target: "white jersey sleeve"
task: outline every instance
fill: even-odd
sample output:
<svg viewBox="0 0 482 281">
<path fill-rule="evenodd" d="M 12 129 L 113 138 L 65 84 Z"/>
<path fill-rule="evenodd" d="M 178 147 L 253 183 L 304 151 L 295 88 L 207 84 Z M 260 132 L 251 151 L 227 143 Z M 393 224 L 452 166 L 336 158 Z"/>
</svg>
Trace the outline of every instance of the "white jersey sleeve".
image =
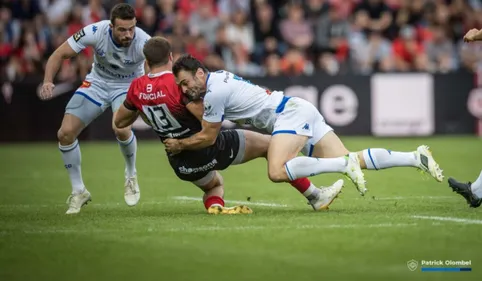
<svg viewBox="0 0 482 281">
<path fill-rule="evenodd" d="M 99 23 L 94 23 L 84 27 L 67 39 L 68 43 L 73 50 L 78 53 L 89 46 L 96 47 L 97 42 L 99 41 L 99 37 L 102 33 L 97 31 Z"/>
<path fill-rule="evenodd" d="M 204 111 L 203 120 L 212 123 L 222 122 L 224 119 L 226 103 L 230 92 L 231 92 L 229 85 L 225 83 L 221 81 L 215 81 L 219 83 L 214 82 L 212 86 L 208 90 L 204 98 Z M 210 75 L 212 80 L 216 80 L 220 78 L 217 77 L 212 77 L 215 75 Z M 208 81 L 210 78 L 208 75 Z"/>
<path fill-rule="evenodd" d="M 136 53 L 143 57 L 144 59 L 144 55 L 143 50 L 145 43 L 152 37 L 140 28 L 136 27 L 136 37 L 139 37 L 140 40 L 137 40 L 136 43 Z"/>
</svg>

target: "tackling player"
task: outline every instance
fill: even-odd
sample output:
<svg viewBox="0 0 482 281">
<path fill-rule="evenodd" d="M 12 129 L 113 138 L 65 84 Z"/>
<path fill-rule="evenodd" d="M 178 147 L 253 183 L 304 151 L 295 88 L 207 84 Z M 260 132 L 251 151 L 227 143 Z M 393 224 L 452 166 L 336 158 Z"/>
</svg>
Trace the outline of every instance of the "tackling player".
<svg viewBox="0 0 482 281">
<path fill-rule="evenodd" d="M 482 170 L 479 176 L 476 181 L 472 183 L 468 182 L 469 183 L 463 183 L 459 182 L 453 178 L 449 178 L 448 182 L 450 187 L 456 192 L 465 198 L 467 202 L 470 206 L 475 208 L 479 207 L 482 203 Z M 466 42 L 473 42 L 482 40 L 482 30 L 474 29 L 470 29 L 465 35 L 463 39 Z"/>
<path fill-rule="evenodd" d="M 171 47 L 168 41 L 161 37 L 153 37 L 144 45 L 144 55 L 151 72 L 134 80 L 129 89 L 126 99 L 115 117 L 115 125 L 120 128 L 131 125 L 140 114 L 147 121 L 162 140 L 169 138 L 181 138 L 193 135 L 201 130 L 201 122 L 204 108 L 201 100 L 192 100 L 183 95 L 171 71 L 172 67 L 172 58 Z M 222 176 L 215 170 L 224 170 L 229 166 L 243 163 L 259 157 L 266 157 L 270 136 L 243 130 L 225 130 L 218 133 L 209 144 L 198 150 L 186 151 L 175 154 L 168 154 L 169 161 L 176 174 L 180 179 L 192 182 L 204 191 L 204 204 L 209 213 L 251 213 L 250 208 L 243 206 L 225 208 L 223 198 L 224 192 Z M 343 181 L 339 180 L 333 186 L 325 188 L 315 188 L 310 203 L 314 209 L 324 209 L 328 207 L 340 191 L 343 185 Z M 302 188 L 306 185 L 311 186 L 310 180 L 303 178 L 291 184 Z"/>
<path fill-rule="evenodd" d="M 216 137 L 224 119 L 243 124 L 249 124 L 272 134 L 268 151 L 268 176 L 274 182 L 282 182 L 329 172 L 338 172 L 349 176 L 362 195 L 366 193 L 365 180 L 361 168 L 378 170 L 392 167 L 409 166 L 418 168 L 429 173 L 438 181 L 443 181 L 442 171 L 425 145 L 412 152 L 397 152 L 379 148 L 352 153 L 348 151 L 330 126 L 326 124 L 324 119 L 317 109 L 309 102 L 300 98 L 284 96 L 282 92 L 266 90 L 226 71 L 209 72 L 196 58 L 185 54 L 174 63 L 173 72 L 183 92 L 193 97 L 204 97 L 204 114 L 202 124 L 202 131 L 188 138 L 180 139 L 169 139 L 165 141 L 167 151 L 174 152 L 199 149 L 208 146 Z M 296 157 L 300 151 L 307 156 Z M 305 195 L 309 196 L 311 191 L 307 190 Z"/>
<path fill-rule="evenodd" d="M 84 128 L 100 115 L 110 106 L 115 116 L 117 110 L 124 100 L 131 81 L 135 78 L 144 74 L 144 59 L 142 51 L 144 44 L 150 37 L 147 33 L 136 27 L 135 11 L 129 4 L 118 4 L 111 10 L 110 21 L 106 20 L 87 25 L 72 36 L 57 49 L 50 57 L 46 66 L 44 81 L 41 91 L 41 98 L 45 100 L 52 98 L 52 94 L 54 87 L 53 80 L 60 67 L 62 60 L 76 56 L 82 50 L 90 46 L 94 48 L 95 54 L 92 69 L 70 100 L 66 107 L 65 114 L 57 134 L 60 149 L 64 163 L 69 175 L 72 187 L 72 193 L 68 200 L 69 207 L 66 214 L 74 214 L 80 212 L 81 207 L 92 199 L 84 184 L 81 173 L 81 156 L 79 144 L 77 138 Z M 140 192 L 137 180 L 135 164 L 136 160 L 137 140 L 130 127 L 119 129 L 113 123 L 112 127 L 116 136 L 126 164 L 125 173 L 125 202 L 130 206 L 136 205 L 140 198 Z"/>
</svg>

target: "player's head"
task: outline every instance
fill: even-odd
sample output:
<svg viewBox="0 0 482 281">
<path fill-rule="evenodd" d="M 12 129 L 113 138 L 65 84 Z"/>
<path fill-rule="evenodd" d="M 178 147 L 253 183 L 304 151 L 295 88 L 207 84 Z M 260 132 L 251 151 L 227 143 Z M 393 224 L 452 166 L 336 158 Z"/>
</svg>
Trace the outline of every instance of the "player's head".
<svg viewBox="0 0 482 281">
<path fill-rule="evenodd" d="M 156 36 L 149 39 L 145 44 L 143 48 L 143 52 L 147 63 L 150 68 L 153 68 L 167 65 L 168 63 L 172 63 L 172 57 L 171 46 L 167 39 L 159 36 Z"/>
<path fill-rule="evenodd" d="M 209 72 L 205 66 L 197 59 L 190 55 L 183 55 L 174 63 L 173 68 L 173 72 L 176 77 L 176 81 L 181 88 L 184 94 L 188 95 L 192 98 L 197 99 L 205 93 L 206 89 L 206 82 L 207 76 Z"/>
<path fill-rule="evenodd" d="M 136 22 L 135 11 L 133 7 L 125 3 L 121 3 L 116 5 L 112 8 L 110 17 L 112 34 L 113 38 L 115 42 L 123 47 L 128 47 L 132 43 L 135 33 Z"/>
</svg>

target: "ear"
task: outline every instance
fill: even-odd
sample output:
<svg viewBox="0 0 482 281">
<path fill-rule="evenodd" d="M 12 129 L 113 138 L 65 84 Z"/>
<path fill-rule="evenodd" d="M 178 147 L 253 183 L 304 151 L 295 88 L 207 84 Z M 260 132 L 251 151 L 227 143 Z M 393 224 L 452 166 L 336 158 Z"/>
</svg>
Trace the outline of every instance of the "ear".
<svg viewBox="0 0 482 281">
<path fill-rule="evenodd" d="M 196 72 L 196 76 L 203 77 L 205 74 L 202 68 L 198 68 Z"/>
<path fill-rule="evenodd" d="M 113 27 L 112 23 L 109 23 L 110 30 L 111 29 L 113 29 Z"/>
<path fill-rule="evenodd" d="M 169 61 L 173 62 L 174 59 L 173 58 L 172 52 L 170 52 L 169 57 Z"/>
</svg>

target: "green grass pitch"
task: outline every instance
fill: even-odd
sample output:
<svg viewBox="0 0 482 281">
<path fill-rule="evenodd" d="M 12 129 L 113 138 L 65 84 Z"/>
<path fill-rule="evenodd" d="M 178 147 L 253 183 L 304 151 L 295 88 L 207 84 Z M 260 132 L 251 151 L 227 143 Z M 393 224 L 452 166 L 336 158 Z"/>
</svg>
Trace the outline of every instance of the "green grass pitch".
<svg viewBox="0 0 482 281">
<path fill-rule="evenodd" d="M 31 280 L 157 280 L 277 280 L 482 280 L 482 209 L 470 209 L 463 199 L 451 191 L 446 181 L 439 183 L 411 168 L 365 172 L 369 193 L 364 197 L 359 196 L 353 184 L 347 180 L 342 194 L 326 212 L 313 212 L 301 195 L 288 184 L 273 184 L 267 178 L 265 160 L 259 160 L 222 171 L 226 185 L 225 200 L 246 201 L 248 197 L 255 214 L 234 216 L 207 216 L 201 202 L 194 200 L 202 195 L 195 186 L 177 179 L 168 164 L 161 143 L 139 140 L 137 162 L 141 196 L 140 204 L 134 207 L 126 207 L 123 197 L 123 159 L 115 142 L 95 143 L 81 142 L 84 180 L 94 200 L 77 215 L 67 217 L 65 201 L 71 189 L 56 144 L 4 144 L 0 146 L 0 281 Z M 374 146 L 403 151 L 413 150 L 420 144 L 429 144 L 446 177 L 452 176 L 462 180 L 475 180 L 482 168 L 482 140 L 472 137 L 442 137 L 423 139 L 385 139 L 344 137 L 344 142 L 352 151 Z M 413 260 L 471 260 L 472 272 L 425 272 L 408 270 L 406 261 Z M 341 176 L 336 174 L 312 177 L 316 185 L 330 184 Z M 432 220 L 433 217 L 461 218 L 460 222 Z"/>
</svg>

